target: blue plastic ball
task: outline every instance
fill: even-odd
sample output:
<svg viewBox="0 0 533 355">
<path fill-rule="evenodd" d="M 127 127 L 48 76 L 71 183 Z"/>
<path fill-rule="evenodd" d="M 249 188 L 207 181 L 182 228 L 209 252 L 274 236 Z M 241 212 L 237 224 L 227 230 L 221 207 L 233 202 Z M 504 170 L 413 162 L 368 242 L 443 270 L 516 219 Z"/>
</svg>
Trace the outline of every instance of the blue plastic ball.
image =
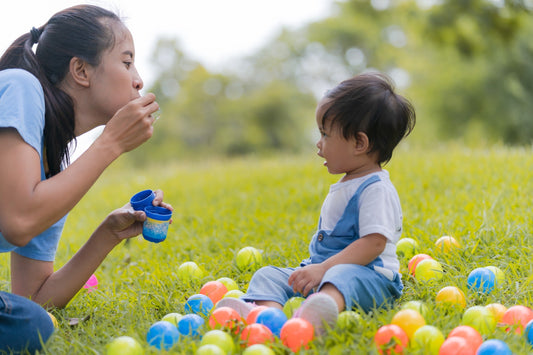
<svg viewBox="0 0 533 355">
<path fill-rule="evenodd" d="M 279 309 L 272 307 L 268 307 L 270 308 L 265 309 L 258 314 L 256 319 L 256 323 L 262 324 L 269 328 L 272 332 L 272 333 L 278 337 L 280 336 L 281 329 L 287 320 L 287 317 L 283 311 Z"/>
<path fill-rule="evenodd" d="M 147 332 L 146 339 L 149 345 L 155 347 L 160 350 L 162 347 L 166 350 L 170 349 L 179 339 L 180 335 L 176 326 L 171 323 L 167 321 L 158 321 L 151 326 Z"/>
<path fill-rule="evenodd" d="M 488 294 L 492 292 L 495 286 L 496 278 L 494 272 L 487 268 L 477 268 L 470 272 L 467 280 L 467 284 L 469 289 L 473 289 L 481 293 Z"/>
<path fill-rule="evenodd" d="M 533 347 L 533 320 L 532 320 L 528 322 L 524 330 L 524 335 L 531 346 Z"/>
<path fill-rule="evenodd" d="M 200 333 L 200 329 L 205 322 L 203 318 L 196 314 L 187 314 L 182 317 L 178 322 L 178 330 L 181 335 L 188 336 L 198 336 Z"/>
<path fill-rule="evenodd" d="M 503 341 L 498 339 L 489 339 L 482 343 L 478 349 L 476 355 L 512 355 L 511 351 L 507 344 Z"/>
<path fill-rule="evenodd" d="M 207 317 L 214 306 L 212 300 L 208 296 L 201 294 L 196 294 L 189 297 L 184 306 L 185 313 L 202 315 Z"/>
</svg>

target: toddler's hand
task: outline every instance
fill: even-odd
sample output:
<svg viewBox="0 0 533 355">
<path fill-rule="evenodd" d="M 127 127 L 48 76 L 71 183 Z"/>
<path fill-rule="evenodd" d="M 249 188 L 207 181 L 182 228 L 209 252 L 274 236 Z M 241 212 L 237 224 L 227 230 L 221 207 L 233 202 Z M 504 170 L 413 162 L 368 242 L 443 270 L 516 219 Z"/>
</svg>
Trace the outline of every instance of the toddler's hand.
<svg viewBox="0 0 533 355">
<path fill-rule="evenodd" d="M 322 264 L 311 264 L 297 270 L 292 273 L 288 280 L 289 285 L 292 287 L 295 292 L 301 293 L 304 297 L 308 295 L 313 289 L 319 285 L 322 280 L 326 270 Z"/>
</svg>

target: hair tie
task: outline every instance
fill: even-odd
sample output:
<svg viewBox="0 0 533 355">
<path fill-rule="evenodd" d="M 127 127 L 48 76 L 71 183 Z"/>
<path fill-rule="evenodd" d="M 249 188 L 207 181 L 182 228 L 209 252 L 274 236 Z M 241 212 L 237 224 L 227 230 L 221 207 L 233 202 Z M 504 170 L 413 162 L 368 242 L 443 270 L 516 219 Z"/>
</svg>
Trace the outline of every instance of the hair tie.
<svg viewBox="0 0 533 355">
<path fill-rule="evenodd" d="M 42 32 L 38 29 L 34 27 L 32 27 L 32 29 L 30 31 L 32 42 L 33 43 L 38 43 L 40 37 Z"/>
</svg>

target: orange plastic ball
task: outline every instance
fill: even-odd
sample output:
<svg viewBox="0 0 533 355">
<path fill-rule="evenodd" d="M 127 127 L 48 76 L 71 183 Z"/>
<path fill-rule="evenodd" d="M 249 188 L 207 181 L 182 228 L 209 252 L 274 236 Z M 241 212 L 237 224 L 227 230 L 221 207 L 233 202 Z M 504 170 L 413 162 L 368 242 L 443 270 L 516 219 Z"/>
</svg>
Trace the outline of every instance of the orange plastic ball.
<svg viewBox="0 0 533 355">
<path fill-rule="evenodd" d="M 439 350 L 439 355 L 455 355 L 459 354 L 464 355 L 476 355 L 476 350 L 462 337 L 456 336 L 452 336 L 454 337 L 449 337 L 444 341 Z"/>
<path fill-rule="evenodd" d="M 443 304 L 457 306 L 464 308 L 466 307 L 466 298 L 464 292 L 456 286 L 447 286 L 438 291 L 436 298 L 436 304 Z"/>
<path fill-rule="evenodd" d="M 307 349 L 309 343 L 313 340 L 314 332 L 314 328 L 312 324 L 306 320 L 301 318 L 290 318 L 282 327 L 280 333 L 280 338 L 283 344 L 288 347 L 294 352 L 296 353 L 302 348 Z"/>
<path fill-rule="evenodd" d="M 240 330 L 240 325 L 243 321 L 241 317 L 237 311 L 229 307 L 221 307 L 216 309 L 212 312 L 210 317 L 208 323 L 211 329 L 222 328 L 234 330 L 237 332 Z"/>
<path fill-rule="evenodd" d="M 455 337 L 455 336 L 464 338 L 471 347 L 476 351 L 483 342 L 482 335 L 474 328 L 470 326 L 466 325 L 460 325 L 453 329 L 448 335 L 448 337 Z"/>
<path fill-rule="evenodd" d="M 374 337 L 374 342 L 380 354 L 402 354 L 407 347 L 409 342 L 408 337 L 406 333 L 402 328 L 397 325 L 393 324 L 389 324 L 383 326 L 379 328 Z"/>
<path fill-rule="evenodd" d="M 209 281 L 202 286 L 199 292 L 201 294 L 208 296 L 215 305 L 228 291 L 227 287 L 221 282 L 219 281 Z"/>
<path fill-rule="evenodd" d="M 515 327 L 515 334 L 521 334 L 529 321 L 533 320 L 533 310 L 528 307 L 520 305 L 515 305 L 508 308 L 501 319 L 501 323 L 506 324 L 512 326 L 505 329 L 508 331 L 513 327 Z"/>
<path fill-rule="evenodd" d="M 262 324 L 256 323 L 245 326 L 240 336 L 242 343 L 242 347 L 248 347 L 255 344 L 263 344 L 267 342 L 274 342 L 274 336 L 271 330 L 266 326 Z"/>
<path fill-rule="evenodd" d="M 485 307 L 490 310 L 493 315 L 496 322 L 500 322 L 503 317 L 504 313 L 507 311 L 507 307 L 501 304 L 497 303 L 493 303 L 486 306 Z"/>
</svg>

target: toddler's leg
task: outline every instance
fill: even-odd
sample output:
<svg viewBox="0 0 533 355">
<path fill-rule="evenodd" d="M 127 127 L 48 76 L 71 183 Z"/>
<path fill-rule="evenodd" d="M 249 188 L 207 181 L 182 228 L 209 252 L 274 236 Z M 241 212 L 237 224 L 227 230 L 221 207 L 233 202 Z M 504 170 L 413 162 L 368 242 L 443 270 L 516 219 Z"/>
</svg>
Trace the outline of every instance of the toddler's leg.
<svg viewBox="0 0 533 355">
<path fill-rule="evenodd" d="M 287 300 L 295 295 L 292 289 L 288 284 L 288 278 L 294 270 L 293 268 L 280 268 L 272 266 L 266 266 L 255 272 L 251 280 L 246 294 L 239 299 L 225 298 L 221 300 L 217 303 L 217 308 L 224 306 L 236 309 L 242 317 L 246 318 L 251 309 L 257 305 L 264 305 L 268 307 L 275 307 L 281 309 Z"/>
</svg>

